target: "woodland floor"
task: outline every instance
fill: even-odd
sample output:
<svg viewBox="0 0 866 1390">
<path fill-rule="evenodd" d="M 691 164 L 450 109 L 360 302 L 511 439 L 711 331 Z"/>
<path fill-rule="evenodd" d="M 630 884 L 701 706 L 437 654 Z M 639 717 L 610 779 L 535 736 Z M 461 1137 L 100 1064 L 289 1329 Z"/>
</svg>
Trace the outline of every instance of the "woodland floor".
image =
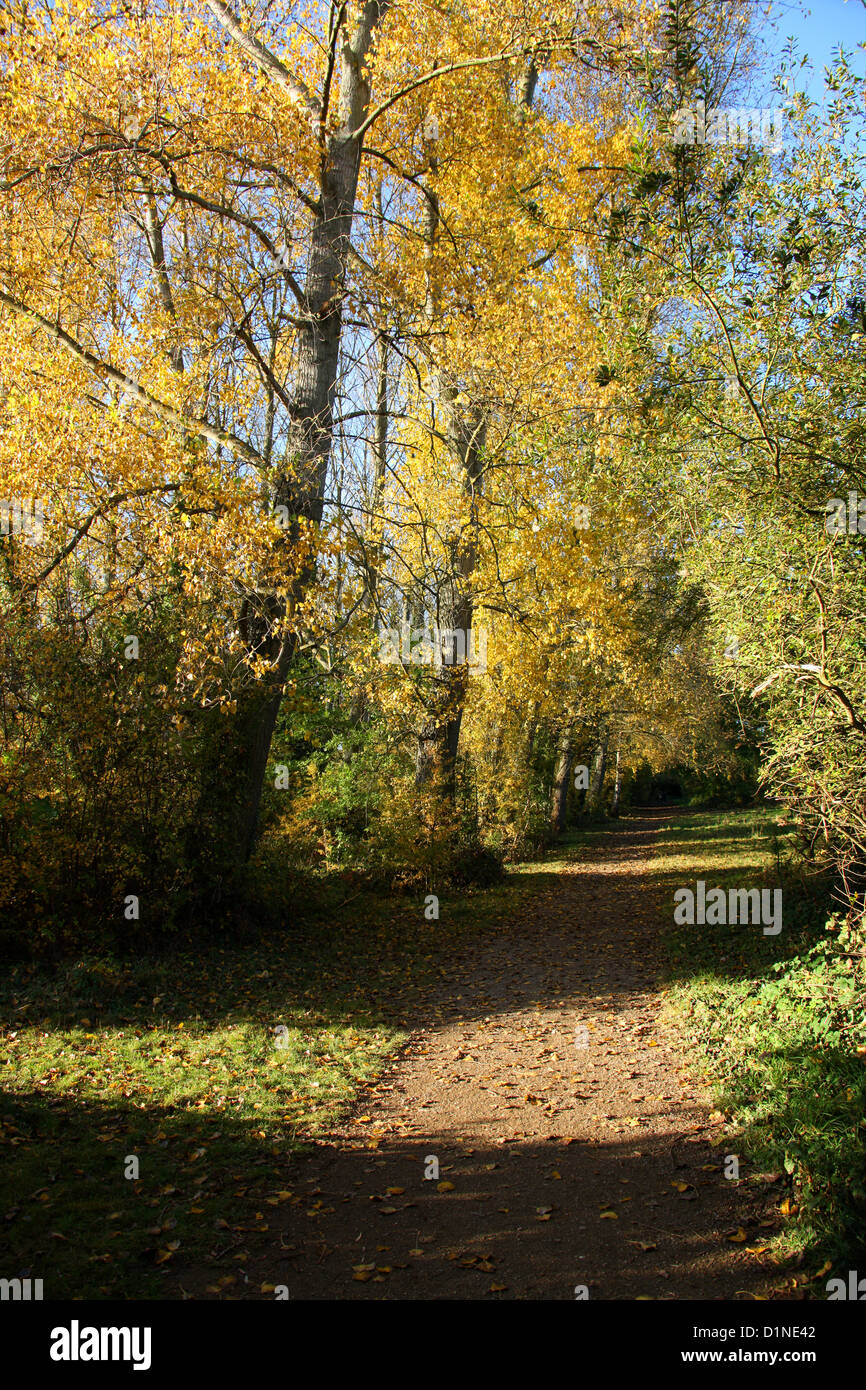
<svg viewBox="0 0 866 1390">
<path fill-rule="evenodd" d="M 764 1243 L 779 1222 L 766 1182 L 726 1180 L 723 1158 L 731 1143 L 683 1037 L 664 1015 L 663 909 L 670 886 L 653 846 L 668 813 L 646 808 L 565 860 L 553 883 L 478 945 L 460 954 L 409 1023 L 410 1038 L 339 1124 L 285 1168 L 285 1187 L 297 1200 L 268 1209 L 268 1238 L 247 1246 L 246 1264 L 230 1292 L 212 1284 L 213 1270 L 174 1267 L 174 1296 L 275 1298 L 271 1286 L 285 1285 L 291 1299 L 573 1299 L 584 1285 L 590 1299 L 744 1299 L 771 1296 L 776 1269 L 761 1258 Z M 439 1161 L 439 1181 L 424 1178 L 430 1155 Z"/>
</svg>

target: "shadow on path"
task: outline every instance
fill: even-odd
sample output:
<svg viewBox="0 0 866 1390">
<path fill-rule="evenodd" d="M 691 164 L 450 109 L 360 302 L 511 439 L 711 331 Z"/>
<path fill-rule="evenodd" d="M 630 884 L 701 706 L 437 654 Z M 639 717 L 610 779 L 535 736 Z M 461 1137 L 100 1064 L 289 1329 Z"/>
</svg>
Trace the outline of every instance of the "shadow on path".
<svg viewBox="0 0 866 1390">
<path fill-rule="evenodd" d="M 662 1021 L 662 910 L 668 885 L 652 864 L 652 843 L 670 811 L 646 807 L 578 853 L 522 914 L 454 963 L 399 1056 L 367 1091 L 344 1124 L 287 1167 L 285 1200 L 269 1213 L 268 1245 L 259 1245 L 220 1296 L 274 1298 L 271 1286 L 285 1285 L 291 1298 L 572 1298 L 584 1286 L 591 1299 L 738 1299 L 766 1291 L 775 1266 L 762 1265 L 759 1252 L 774 1220 L 752 1187 L 725 1179 L 721 1117 L 713 1117 L 677 1034 Z M 178 1292 L 193 1297 L 218 1296 L 214 1272 L 176 1269 Z"/>
</svg>

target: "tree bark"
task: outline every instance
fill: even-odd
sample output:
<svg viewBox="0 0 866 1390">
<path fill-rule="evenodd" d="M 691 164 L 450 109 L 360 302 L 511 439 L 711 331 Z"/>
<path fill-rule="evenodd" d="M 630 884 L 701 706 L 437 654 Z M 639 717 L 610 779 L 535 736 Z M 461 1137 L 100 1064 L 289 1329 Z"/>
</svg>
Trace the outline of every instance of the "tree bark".
<svg viewBox="0 0 866 1390">
<path fill-rule="evenodd" d="M 285 462 L 276 475 L 273 503 L 287 509 L 289 523 L 280 542 L 288 579 L 286 599 L 277 599 L 269 589 L 247 595 L 240 623 L 248 633 L 247 655 L 267 656 L 271 672 L 264 682 L 252 683 L 242 697 L 237 726 L 244 790 L 238 810 L 232 857 L 239 863 L 248 859 L 254 846 L 260 806 L 271 743 L 296 643 L 290 620 L 314 577 L 312 566 L 291 574 L 292 554 L 308 524 L 321 524 L 332 440 L 342 327 L 344 286 L 349 257 L 363 139 L 356 134 L 370 108 L 370 87 L 365 67 L 377 28 L 388 8 L 388 0 L 369 0 L 361 6 L 354 28 L 344 36 L 339 57 L 339 105 L 337 126 L 323 139 L 319 205 L 311 225 L 303 310 L 298 330 L 295 379 L 289 412 L 290 424 Z M 218 18 L 228 27 L 223 5 L 211 5 Z"/>
<path fill-rule="evenodd" d="M 558 740 L 557 755 L 552 792 L 551 813 L 551 827 L 555 835 L 565 830 L 569 781 L 573 757 L 573 730 L 569 727 L 561 732 Z"/>
<path fill-rule="evenodd" d="M 450 454 L 458 460 L 464 476 L 469 515 L 464 523 L 460 524 L 450 546 L 448 573 L 438 592 L 435 616 L 437 628 L 436 645 L 441 666 L 432 680 L 427 705 L 429 715 L 419 735 L 416 763 L 416 784 L 419 788 L 436 787 L 443 798 L 452 799 L 455 791 L 456 760 L 468 682 L 474 606 L 471 585 L 477 554 L 476 530 L 477 518 L 476 490 L 479 484 L 485 427 L 480 414 L 451 408 L 451 392 L 445 395 L 446 422 L 445 434 Z M 460 641 L 465 648 L 459 652 Z"/>
<path fill-rule="evenodd" d="M 619 744 L 618 743 L 616 753 L 614 786 L 610 814 L 614 818 L 618 817 L 622 785 L 621 764 L 621 756 Z"/>
<path fill-rule="evenodd" d="M 589 814 L 597 814 L 600 809 L 605 776 L 609 738 L 608 733 L 604 733 L 597 744 L 593 760 L 586 800 L 586 809 Z"/>
<path fill-rule="evenodd" d="M 457 751 L 468 683 L 468 659 L 474 608 L 470 580 L 476 564 L 477 489 L 480 483 L 485 426 L 482 414 L 474 407 L 462 408 L 456 403 L 460 391 L 438 364 L 431 368 L 431 388 L 439 412 L 447 452 L 460 471 L 469 516 L 456 518 L 456 531 L 449 544 L 446 578 L 438 585 L 432 615 L 438 630 L 435 641 L 438 669 L 428 688 L 427 717 L 419 733 L 416 757 L 416 787 L 431 790 L 449 802 L 454 798 Z M 441 212 L 435 183 L 438 167 L 435 130 L 427 135 L 428 174 L 423 183 L 422 225 L 426 264 L 425 318 L 432 328 L 440 315 L 435 255 Z M 462 662 L 453 637 L 441 638 L 441 632 L 462 634 L 464 649 Z"/>
<path fill-rule="evenodd" d="M 525 734 L 524 753 L 525 765 L 528 770 L 531 765 L 538 727 L 540 704 L 539 700 L 533 700 L 530 705 Z"/>
<path fill-rule="evenodd" d="M 459 386 L 440 370 L 433 373 L 448 451 L 461 470 L 469 515 L 451 549 L 452 562 L 448 579 L 439 594 L 438 627 L 462 632 L 468 656 L 475 608 L 471 582 L 477 559 L 477 500 L 483 481 L 482 457 L 487 427 L 482 406 L 472 398 L 471 382 L 467 386 L 469 405 L 458 405 Z M 464 663 L 447 669 L 443 660 L 442 674 L 437 678 L 429 705 L 430 717 L 420 732 L 416 762 L 416 786 L 423 788 L 435 784 L 443 797 L 453 799 L 458 746 L 468 683 L 468 668 Z M 422 225 L 427 263 L 426 316 L 432 325 L 439 315 L 434 256 L 440 221 L 440 207 L 437 191 L 425 180 Z M 530 114 L 538 76 L 534 59 L 527 62 L 517 88 L 516 117 L 522 121 Z M 434 135 L 428 141 L 428 162 L 431 177 L 438 172 Z"/>
</svg>

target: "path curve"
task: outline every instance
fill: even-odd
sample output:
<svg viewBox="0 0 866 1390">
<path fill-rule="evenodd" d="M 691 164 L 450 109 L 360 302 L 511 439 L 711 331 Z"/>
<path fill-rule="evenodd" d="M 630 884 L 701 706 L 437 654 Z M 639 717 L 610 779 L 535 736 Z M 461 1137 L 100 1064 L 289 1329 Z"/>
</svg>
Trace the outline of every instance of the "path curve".
<svg viewBox="0 0 866 1390">
<path fill-rule="evenodd" d="M 274 1247 L 249 1261 L 247 1296 L 274 1297 L 260 1285 L 286 1285 L 290 1299 L 575 1299 L 711 1299 L 750 1298 L 766 1287 L 768 1271 L 751 1251 L 761 1216 L 746 1185 L 725 1179 L 723 1130 L 674 1026 L 664 1023 L 661 948 L 664 883 L 652 870 L 653 843 L 668 813 L 647 808 L 568 861 L 550 888 L 533 897 L 520 915 L 455 962 L 427 1021 L 353 1109 L 352 1116 L 307 1158 L 294 1161 L 286 1183 L 305 1200 L 280 1209 Z M 730 1242 L 729 1235 L 750 1227 L 748 1241 Z M 433 1157 L 440 1180 L 425 1179 Z"/>
</svg>

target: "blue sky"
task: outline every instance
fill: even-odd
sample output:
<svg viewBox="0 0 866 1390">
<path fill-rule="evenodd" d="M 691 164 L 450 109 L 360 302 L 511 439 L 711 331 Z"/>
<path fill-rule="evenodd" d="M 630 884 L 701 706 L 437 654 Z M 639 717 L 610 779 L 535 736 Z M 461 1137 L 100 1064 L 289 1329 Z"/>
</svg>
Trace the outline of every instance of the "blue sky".
<svg viewBox="0 0 866 1390">
<path fill-rule="evenodd" d="M 866 71 L 866 53 L 857 46 L 866 41 L 866 7 L 858 0 L 775 0 L 772 7 L 774 29 L 767 27 L 768 57 L 779 53 L 789 37 L 796 38 L 800 55 L 809 57 L 813 71 L 810 78 L 804 73 L 802 81 L 814 98 L 819 98 L 823 90 L 822 69 L 832 62 L 833 51 L 841 43 L 854 57 L 855 71 Z"/>
</svg>

